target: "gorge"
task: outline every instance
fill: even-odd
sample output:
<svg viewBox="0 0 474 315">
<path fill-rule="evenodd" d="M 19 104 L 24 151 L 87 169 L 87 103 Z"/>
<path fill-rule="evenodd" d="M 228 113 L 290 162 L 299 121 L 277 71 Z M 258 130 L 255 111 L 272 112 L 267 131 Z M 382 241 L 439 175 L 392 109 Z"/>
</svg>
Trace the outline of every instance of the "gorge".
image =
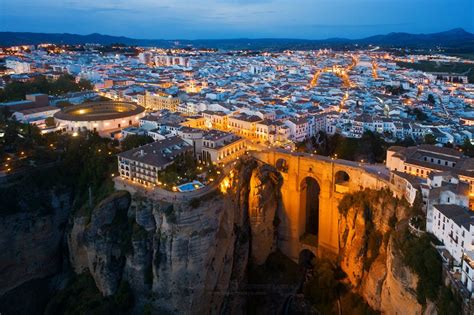
<svg viewBox="0 0 474 315">
<path fill-rule="evenodd" d="M 403 261 L 396 237 L 410 215 L 411 208 L 385 179 L 358 166 L 339 163 L 315 157 L 276 152 L 259 152 L 239 159 L 225 179 L 226 185 L 197 199 L 170 203 L 150 198 L 142 194 L 116 191 L 88 211 L 71 211 L 72 195 L 68 190 L 42 189 L 38 194 L 47 194 L 48 210 L 20 205 L 9 213 L 2 213 L 0 224 L 0 248 L 3 254 L 0 267 L 0 313 L 56 313 L 88 311 L 99 312 L 181 314 L 222 314 L 260 311 L 284 313 L 293 308 L 304 307 L 314 313 L 318 307 L 309 306 L 311 280 L 306 281 L 304 275 L 312 273 L 301 267 L 306 257 L 328 260 L 345 275 L 337 280 L 353 294 L 361 297 L 368 309 L 388 314 L 432 314 L 436 309 L 431 300 L 419 301 L 417 295 L 418 275 Z M 275 283 L 268 283 L 255 289 L 255 284 L 263 284 L 256 276 L 264 277 L 266 272 L 277 282 L 284 272 L 291 273 L 291 281 L 279 283 L 281 289 L 275 290 Z M 32 288 L 43 293 L 34 304 L 21 302 L 21 297 L 31 294 Z M 292 272 L 271 268 L 268 263 L 280 258 L 278 265 L 291 265 Z M 256 307 L 253 295 L 264 295 Z"/>
</svg>

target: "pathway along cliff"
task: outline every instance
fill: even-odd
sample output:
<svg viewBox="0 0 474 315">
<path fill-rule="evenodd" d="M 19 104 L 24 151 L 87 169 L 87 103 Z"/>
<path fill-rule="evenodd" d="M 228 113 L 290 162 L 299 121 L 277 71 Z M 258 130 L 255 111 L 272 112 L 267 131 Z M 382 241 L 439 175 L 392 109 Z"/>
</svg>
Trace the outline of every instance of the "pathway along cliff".
<svg viewBox="0 0 474 315">
<path fill-rule="evenodd" d="M 118 191 L 103 200 L 90 211 L 70 211 L 71 192 L 52 189 L 41 192 L 47 196 L 43 203 L 48 210 L 14 205 L 14 211 L 2 213 L 0 224 L 0 282 L 0 313 L 5 314 L 52 314 L 71 313 L 194 314 L 292 313 L 298 312 L 319 313 L 365 314 L 378 311 L 389 314 L 419 314 L 432 312 L 437 295 L 427 294 L 420 296 L 420 278 L 402 260 L 404 248 L 396 224 L 410 215 L 410 209 L 404 201 L 394 198 L 389 191 L 364 191 L 345 196 L 339 207 L 340 255 L 336 257 L 311 259 L 312 268 L 303 268 L 280 252 L 278 246 L 283 235 L 278 234 L 278 226 L 283 212 L 280 191 L 283 179 L 278 171 L 251 158 L 242 158 L 228 175 L 224 189 L 193 200 L 173 203 L 151 200 L 137 194 L 131 196 L 128 192 Z M 308 275 L 302 285 L 300 280 L 306 269 Z"/>
</svg>

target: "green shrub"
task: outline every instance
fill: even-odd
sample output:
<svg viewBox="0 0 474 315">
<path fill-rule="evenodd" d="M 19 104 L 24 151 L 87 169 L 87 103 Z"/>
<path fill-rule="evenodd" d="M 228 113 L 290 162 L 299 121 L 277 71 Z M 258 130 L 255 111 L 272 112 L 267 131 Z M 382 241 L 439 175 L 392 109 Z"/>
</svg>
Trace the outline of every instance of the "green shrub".
<svg viewBox="0 0 474 315">
<path fill-rule="evenodd" d="M 439 289 L 442 283 L 442 263 L 441 258 L 435 248 L 431 244 L 429 235 L 424 235 L 420 237 L 415 236 L 408 232 L 406 228 L 397 232 L 395 245 L 401 250 L 403 262 L 418 275 L 419 279 L 417 286 L 417 299 L 420 304 L 425 304 L 427 298 L 434 301 L 437 298 Z"/>
<path fill-rule="evenodd" d="M 120 310 L 127 310 L 131 308 L 133 306 L 134 302 L 133 294 L 130 287 L 129 283 L 126 281 L 122 280 L 120 284 L 116 294 L 113 297 L 113 299 Z"/>
</svg>

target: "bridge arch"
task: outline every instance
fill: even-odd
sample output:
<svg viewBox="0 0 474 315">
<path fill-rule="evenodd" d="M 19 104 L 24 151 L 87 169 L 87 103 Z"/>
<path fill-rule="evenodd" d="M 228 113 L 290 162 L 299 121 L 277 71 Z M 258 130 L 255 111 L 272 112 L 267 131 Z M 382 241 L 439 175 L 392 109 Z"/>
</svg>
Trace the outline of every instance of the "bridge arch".
<svg viewBox="0 0 474 315">
<path fill-rule="evenodd" d="M 317 240 L 319 233 L 320 198 L 321 187 L 317 179 L 307 175 L 300 183 L 300 212 L 303 225 L 302 228 L 302 234 L 300 237 L 310 242 L 308 245 L 317 246 Z"/>
<path fill-rule="evenodd" d="M 335 173 L 335 183 L 338 184 L 342 184 L 349 183 L 350 179 L 350 178 L 349 174 L 346 171 L 340 170 Z"/>
</svg>

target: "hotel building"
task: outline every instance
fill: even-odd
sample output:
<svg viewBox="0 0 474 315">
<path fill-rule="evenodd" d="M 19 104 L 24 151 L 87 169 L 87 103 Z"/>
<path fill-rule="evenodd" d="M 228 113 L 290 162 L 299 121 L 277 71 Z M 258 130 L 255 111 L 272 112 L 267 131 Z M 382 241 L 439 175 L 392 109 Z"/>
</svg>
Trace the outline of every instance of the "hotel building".
<svg viewBox="0 0 474 315">
<path fill-rule="evenodd" d="M 154 185 L 158 183 L 158 175 L 159 171 L 163 170 L 168 166 L 174 163 L 174 160 L 179 156 L 181 156 L 187 153 L 193 153 L 193 146 L 179 137 L 176 136 L 155 142 L 124 152 L 118 154 L 118 170 L 121 177 L 146 185 Z"/>
</svg>

